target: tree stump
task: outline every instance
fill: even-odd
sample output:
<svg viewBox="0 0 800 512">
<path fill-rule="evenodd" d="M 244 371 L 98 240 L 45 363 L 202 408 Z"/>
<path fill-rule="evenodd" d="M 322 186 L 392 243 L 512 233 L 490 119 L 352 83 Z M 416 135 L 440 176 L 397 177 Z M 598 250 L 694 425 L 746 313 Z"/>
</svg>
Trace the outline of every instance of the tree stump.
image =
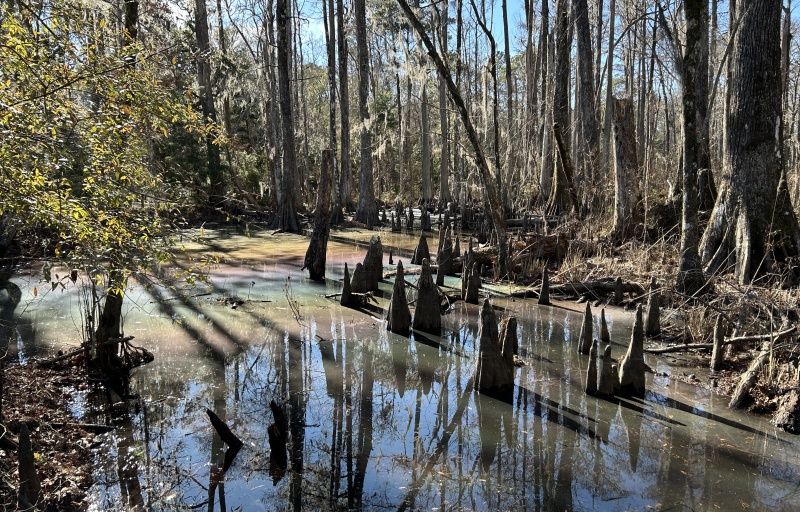
<svg viewBox="0 0 800 512">
<path fill-rule="evenodd" d="M 630 343 L 627 351 L 620 363 L 619 377 L 621 393 L 633 396 L 644 396 L 645 390 L 644 336 L 642 314 L 642 306 L 638 305 L 636 313 L 636 317 Z"/>
<path fill-rule="evenodd" d="M 424 207 L 421 214 L 421 231 L 432 231 L 432 226 L 430 214 Z"/>
<path fill-rule="evenodd" d="M 549 277 L 546 265 L 543 270 L 542 283 L 539 296 L 538 303 L 540 305 L 552 305 L 549 298 L 550 292 L 549 281 Z"/>
<path fill-rule="evenodd" d="M 589 360 L 587 372 L 587 380 L 585 388 L 585 392 L 588 394 L 595 394 L 598 390 L 598 380 L 597 357 L 597 352 L 598 344 L 597 340 L 594 340 L 589 353 Z"/>
<path fill-rule="evenodd" d="M 513 385 L 513 366 L 509 369 L 506 360 L 503 355 L 503 348 L 500 344 L 496 316 L 487 298 L 480 311 L 479 348 L 475 372 L 475 390 L 479 392 L 498 392 L 506 390 Z"/>
<path fill-rule="evenodd" d="M 607 345 L 604 350 L 600 371 L 598 385 L 597 393 L 602 396 L 613 396 L 615 391 L 617 378 L 614 370 L 614 366 L 611 355 L 611 345 Z"/>
<path fill-rule="evenodd" d="M 623 301 L 623 283 L 621 277 L 617 277 L 615 282 L 614 297 L 614 305 L 621 305 Z"/>
<path fill-rule="evenodd" d="M 654 276 L 653 278 L 652 276 L 650 284 L 650 293 L 647 305 L 647 317 L 645 331 L 645 336 L 652 337 L 660 335 L 660 311 L 658 287 Z"/>
<path fill-rule="evenodd" d="M 579 337 L 579 353 L 584 354 L 589 354 L 591 349 L 593 338 L 593 324 L 591 308 L 588 301 L 585 308 L 583 321 Z"/>
<path fill-rule="evenodd" d="M 430 333 L 438 336 L 441 335 L 441 317 L 439 292 L 433 280 L 430 265 L 428 259 L 424 259 L 422 262 L 421 276 L 418 282 L 418 289 L 416 305 L 413 320 L 413 328 L 420 331 Z"/>
<path fill-rule="evenodd" d="M 41 486 L 39 477 L 35 467 L 34 454 L 31 443 L 29 426 L 23 422 L 20 430 L 18 444 L 18 472 L 20 485 L 19 492 L 30 504 L 37 505 L 41 499 Z"/>
<path fill-rule="evenodd" d="M 363 264 L 365 276 L 366 291 L 378 291 L 378 282 L 382 279 L 383 269 L 382 259 L 383 257 L 383 251 L 381 241 L 379 236 L 372 236 L 369 245 L 367 252 L 364 258 Z"/>
<path fill-rule="evenodd" d="M 411 316 L 406 295 L 404 275 L 402 261 L 398 261 L 392 296 L 387 314 L 387 330 L 400 335 L 408 335 L 410 331 L 411 321 Z"/>
<path fill-rule="evenodd" d="M 406 226 L 408 231 L 412 231 L 413 229 L 414 219 L 414 215 L 413 210 L 411 206 L 408 207 L 408 212 L 406 218 Z"/>
<path fill-rule="evenodd" d="M 718 315 L 715 324 L 713 335 L 713 346 L 711 358 L 710 369 L 713 371 L 718 371 L 721 367 L 724 356 L 724 331 L 722 321 L 722 315 Z"/>
<path fill-rule="evenodd" d="M 609 333 L 606 319 L 604 311 L 604 307 L 601 311 L 601 319 L 600 340 L 604 343 L 610 343 L 610 337 Z"/>
<path fill-rule="evenodd" d="M 303 269 L 308 268 L 310 278 L 315 281 L 324 281 L 327 246 L 330 230 L 331 204 L 331 186 L 333 171 L 333 150 L 325 149 L 322 154 L 322 162 L 317 194 L 314 225 L 310 242 L 305 256 Z"/>
<path fill-rule="evenodd" d="M 417 265 L 421 265 L 424 260 L 430 260 L 430 253 L 428 244 L 426 236 L 421 232 L 420 238 L 416 247 L 413 255 L 411 261 L 412 264 Z"/>
</svg>

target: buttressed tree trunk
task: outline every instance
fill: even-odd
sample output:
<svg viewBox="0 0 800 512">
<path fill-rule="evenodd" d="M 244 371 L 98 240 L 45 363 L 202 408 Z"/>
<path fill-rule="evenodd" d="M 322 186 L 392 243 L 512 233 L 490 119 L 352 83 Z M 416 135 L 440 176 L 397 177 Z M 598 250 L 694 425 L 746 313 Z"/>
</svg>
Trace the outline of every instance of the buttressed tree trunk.
<svg viewBox="0 0 800 512">
<path fill-rule="evenodd" d="M 782 115 L 780 32 L 781 3 L 773 0 L 751 0 L 741 12 L 741 27 L 736 33 L 730 63 L 730 97 L 725 130 L 724 161 L 728 176 L 721 184 L 718 198 L 700 245 L 700 257 L 709 272 L 721 271 L 732 264 L 735 277 L 744 284 L 775 270 L 775 263 L 798 254 L 800 246 L 800 229 L 789 199 L 783 174 Z"/>
</svg>

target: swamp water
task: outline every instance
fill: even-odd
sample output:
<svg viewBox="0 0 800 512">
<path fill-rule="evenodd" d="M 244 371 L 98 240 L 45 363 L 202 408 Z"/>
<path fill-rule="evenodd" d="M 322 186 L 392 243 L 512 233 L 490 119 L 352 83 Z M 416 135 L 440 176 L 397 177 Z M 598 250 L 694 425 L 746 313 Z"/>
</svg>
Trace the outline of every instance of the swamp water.
<svg viewBox="0 0 800 512">
<path fill-rule="evenodd" d="M 800 452 L 796 438 L 776 431 L 767 420 L 726 410 L 725 401 L 704 390 L 669 379 L 670 366 L 649 355 L 646 398 L 601 400 L 583 394 L 587 357 L 576 353 L 582 314 L 556 306 L 540 308 L 532 301 L 492 298 L 497 315 L 514 314 L 519 322 L 520 355 L 527 365 L 517 369 L 514 395 L 507 402 L 474 393 L 470 388 L 477 347 L 478 306 L 457 302 L 443 318 L 443 337 L 387 334 L 381 310 L 388 307 L 392 282 L 382 282 L 377 305 L 363 311 L 344 308 L 325 294 L 337 294 L 345 260 L 352 266 L 363 258 L 364 247 L 332 241 L 328 251 L 328 284 L 311 283 L 300 270 L 309 239 L 297 236 L 209 231 L 196 253 L 219 258 L 209 287 L 184 291 L 188 299 L 135 285 L 126 297 L 125 333 L 156 355 L 156 361 L 133 372 L 130 391 L 139 397 L 110 407 L 91 393 L 80 393 L 75 412 L 86 422 L 114 424 L 115 432 L 104 435 L 96 454 L 95 485 L 91 490 L 92 510 L 441 510 L 797 510 L 800 487 Z M 19 282 L 24 300 L 16 307 L 18 358 L 76 343 L 80 336 L 80 297 L 75 291 L 41 293 L 33 299 L 35 279 Z M 267 429 L 274 421 L 269 402 L 281 403 L 288 419 L 288 469 L 271 468 Z M 211 427 L 206 408 L 223 418 L 244 444 L 227 472 L 222 471 L 225 447 Z M 621 357 L 630 338 L 631 316 L 619 313 L 610 323 L 614 359 Z M 417 238 L 393 236 L 392 243 L 412 248 Z"/>
</svg>

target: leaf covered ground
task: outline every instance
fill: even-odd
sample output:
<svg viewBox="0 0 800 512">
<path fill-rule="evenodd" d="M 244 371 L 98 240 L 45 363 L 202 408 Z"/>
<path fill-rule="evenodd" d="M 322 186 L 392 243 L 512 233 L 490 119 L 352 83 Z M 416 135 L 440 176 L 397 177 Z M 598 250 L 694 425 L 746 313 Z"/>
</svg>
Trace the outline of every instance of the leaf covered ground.
<svg viewBox="0 0 800 512">
<path fill-rule="evenodd" d="M 0 426 L 0 433 L 7 429 L 6 435 L 16 442 L 22 423 L 27 424 L 31 432 L 31 438 L 35 461 L 42 488 L 42 509 L 49 511 L 74 511 L 87 509 L 86 493 L 92 482 L 91 473 L 91 450 L 99 444 L 97 436 L 81 428 L 70 410 L 76 393 L 86 386 L 87 379 L 84 365 L 72 365 L 59 369 L 49 369 L 32 364 L 16 365 L 6 366 L 3 371 L 2 411 L 4 428 Z M 16 490 L 19 484 L 16 452 L 10 449 L 0 449 L 0 510 L 17 510 Z"/>
</svg>

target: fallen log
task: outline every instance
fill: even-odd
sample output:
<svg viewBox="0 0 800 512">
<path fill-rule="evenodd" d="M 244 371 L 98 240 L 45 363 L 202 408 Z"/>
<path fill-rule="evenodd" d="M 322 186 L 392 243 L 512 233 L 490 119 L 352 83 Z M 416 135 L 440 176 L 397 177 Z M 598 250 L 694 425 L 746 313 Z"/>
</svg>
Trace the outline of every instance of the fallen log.
<svg viewBox="0 0 800 512">
<path fill-rule="evenodd" d="M 747 370 L 743 373 L 733 393 L 730 401 L 728 407 L 732 409 L 738 409 L 743 408 L 750 396 L 750 391 L 756 383 L 761 370 L 764 365 L 769 359 L 772 343 L 771 341 L 765 341 L 762 345 L 761 350 L 758 355 L 754 358 Z"/>
<path fill-rule="evenodd" d="M 761 335 L 744 336 L 728 338 L 722 344 L 722 346 L 762 341 L 779 341 L 784 338 L 795 333 L 798 328 L 792 327 L 781 332 Z M 646 353 L 657 354 L 661 354 L 679 352 L 689 350 L 709 350 L 713 349 L 713 343 L 696 343 L 694 344 L 686 344 L 670 346 L 671 347 L 645 349 Z"/>
<path fill-rule="evenodd" d="M 606 295 L 615 293 L 616 283 L 614 279 L 609 278 L 607 279 L 601 279 L 583 282 L 574 282 L 559 284 L 550 284 L 550 294 L 556 294 L 580 296 L 589 293 Z M 622 284 L 622 291 L 629 294 L 640 295 L 644 294 L 644 289 L 640 285 L 630 282 Z"/>
</svg>

